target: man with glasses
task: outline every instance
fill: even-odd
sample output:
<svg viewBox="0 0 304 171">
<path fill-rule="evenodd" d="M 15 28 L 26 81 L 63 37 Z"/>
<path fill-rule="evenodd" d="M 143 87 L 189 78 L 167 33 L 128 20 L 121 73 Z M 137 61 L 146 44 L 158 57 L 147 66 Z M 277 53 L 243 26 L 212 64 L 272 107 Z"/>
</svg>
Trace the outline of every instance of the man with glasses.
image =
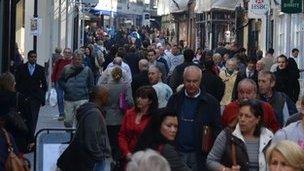
<svg viewBox="0 0 304 171">
<path fill-rule="evenodd" d="M 65 48 L 63 53 L 63 57 L 57 60 L 55 63 L 52 74 L 51 78 L 52 82 L 52 86 L 54 86 L 56 90 L 57 94 L 57 102 L 58 106 L 59 114 L 58 120 L 61 121 L 64 119 L 64 93 L 63 89 L 59 86 L 58 81 L 62 72 L 64 67 L 72 62 L 72 52 L 70 48 Z"/>
</svg>

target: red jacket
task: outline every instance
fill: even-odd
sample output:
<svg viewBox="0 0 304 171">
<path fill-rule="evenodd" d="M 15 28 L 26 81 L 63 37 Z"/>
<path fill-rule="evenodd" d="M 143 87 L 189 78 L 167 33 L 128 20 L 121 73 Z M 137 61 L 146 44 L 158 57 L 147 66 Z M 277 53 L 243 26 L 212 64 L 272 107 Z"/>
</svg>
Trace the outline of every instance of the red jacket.
<svg viewBox="0 0 304 171">
<path fill-rule="evenodd" d="M 127 110 L 127 111 L 123 119 L 122 124 L 120 130 L 118 134 L 118 144 L 123 156 L 125 156 L 129 153 L 132 153 L 134 150 L 137 143 L 139 137 L 147 125 L 149 124 L 150 120 L 150 115 L 143 115 L 141 119 L 140 124 L 136 124 L 135 122 L 137 113 L 136 114 L 135 108 L 134 108 Z"/>
<path fill-rule="evenodd" d="M 263 102 L 264 120 L 265 126 L 270 129 L 275 133 L 280 127 L 280 126 L 276 118 L 275 113 L 273 109 L 269 103 L 265 102 Z M 237 117 L 239 112 L 239 105 L 238 101 L 233 101 L 226 106 L 223 112 L 223 114 L 221 118 L 222 125 L 225 127 Z"/>
<path fill-rule="evenodd" d="M 69 64 L 71 63 L 72 59 L 68 59 L 60 58 L 62 59 L 58 59 L 55 64 L 53 70 L 53 72 L 51 78 L 52 82 L 54 82 L 58 81 L 60 77 L 64 67 Z"/>
</svg>

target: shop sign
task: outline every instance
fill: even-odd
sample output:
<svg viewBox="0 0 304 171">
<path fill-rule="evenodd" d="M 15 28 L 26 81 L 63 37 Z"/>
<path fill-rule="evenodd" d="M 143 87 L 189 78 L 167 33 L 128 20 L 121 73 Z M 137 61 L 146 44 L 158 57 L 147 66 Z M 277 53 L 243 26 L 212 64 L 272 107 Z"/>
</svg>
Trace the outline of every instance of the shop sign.
<svg viewBox="0 0 304 171">
<path fill-rule="evenodd" d="M 292 13 L 301 13 L 302 11 L 302 0 L 282 0 L 281 3 L 281 10 L 282 12 L 291 14 Z"/>
<path fill-rule="evenodd" d="M 248 6 L 248 18 L 262 18 L 268 11 L 270 6 L 269 4 L 269 0 L 250 0 Z"/>
</svg>

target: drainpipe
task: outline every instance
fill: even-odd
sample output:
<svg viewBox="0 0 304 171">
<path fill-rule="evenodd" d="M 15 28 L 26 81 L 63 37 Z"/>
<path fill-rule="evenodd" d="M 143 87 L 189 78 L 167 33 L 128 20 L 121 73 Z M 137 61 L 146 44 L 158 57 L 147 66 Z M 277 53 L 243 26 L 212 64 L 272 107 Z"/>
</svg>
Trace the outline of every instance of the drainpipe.
<svg viewBox="0 0 304 171">
<path fill-rule="evenodd" d="M 38 0 L 34 0 L 34 12 L 33 17 L 36 18 L 38 17 Z M 33 37 L 33 50 L 37 51 L 37 37 L 35 34 Z"/>
</svg>

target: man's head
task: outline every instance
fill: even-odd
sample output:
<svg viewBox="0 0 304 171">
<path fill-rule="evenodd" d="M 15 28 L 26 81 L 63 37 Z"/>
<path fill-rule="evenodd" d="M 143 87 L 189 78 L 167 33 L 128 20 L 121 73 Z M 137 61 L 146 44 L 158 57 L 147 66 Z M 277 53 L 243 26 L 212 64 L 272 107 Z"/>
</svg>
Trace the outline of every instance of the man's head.
<svg viewBox="0 0 304 171">
<path fill-rule="evenodd" d="M 151 49 L 148 51 L 147 58 L 150 63 L 154 63 L 154 62 L 156 58 L 156 54 L 155 50 Z"/>
<path fill-rule="evenodd" d="M 257 95 L 257 86 L 255 82 L 253 80 L 249 79 L 246 78 L 246 79 L 241 80 L 239 83 L 237 88 L 238 98 L 239 101 L 246 100 L 255 99 Z"/>
<path fill-rule="evenodd" d="M 148 60 L 144 59 L 141 59 L 138 64 L 139 69 L 140 71 L 144 71 L 148 70 L 149 66 L 149 64 Z"/>
<path fill-rule="evenodd" d="M 158 66 L 152 65 L 149 68 L 148 75 L 150 84 L 153 85 L 157 84 L 160 80 L 161 81 L 162 74 L 160 68 Z"/>
<path fill-rule="evenodd" d="M 226 62 L 226 69 L 230 71 L 232 71 L 236 70 L 237 66 L 237 60 L 234 58 L 230 58 L 232 59 L 228 59 Z"/>
<path fill-rule="evenodd" d="M 261 60 L 260 60 L 258 61 L 257 61 L 256 65 L 256 69 L 258 72 L 263 71 L 265 67 L 265 63 Z"/>
<path fill-rule="evenodd" d="M 184 86 L 186 91 L 189 96 L 194 96 L 199 92 L 202 75 L 202 70 L 198 67 L 194 65 L 189 65 L 191 66 L 186 67 L 183 74 L 183 80 Z"/>
<path fill-rule="evenodd" d="M 292 56 L 295 58 L 297 58 L 299 53 L 299 50 L 297 48 L 293 48 L 295 49 L 292 49 Z"/>
<path fill-rule="evenodd" d="M 258 82 L 259 90 L 259 94 L 266 95 L 272 95 L 273 89 L 275 85 L 275 75 L 269 71 L 261 71 L 258 76 Z"/>
<path fill-rule="evenodd" d="M 65 48 L 63 52 L 63 57 L 66 59 L 70 58 L 72 55 L 72 50 L 69 48 Z"/>
<path fill-rule="evenodd" d="M 108 98 L 109 92 L 107 88 L 103 86 L 96 86 L 94 87 L 93 87 L 89 94 L 89 101 L 94 103 L 100 107 L 105 106 L 107 104 L 108 100 Z"/>
<path fill-rule="evenodd" d="M 113 64 L 119 66 L 121 66 L 123 61 L 121 57 L 115 57 L 113 60 Z"/>
<path fill-rule="evenodd" d="M 286 56 L 284 55 L 280 55 L 279 57 L 278 55 L 277 62 L 279 69 L 283 69 L 287 68 L 288 61 Z"/>
<path fill-rule="evenodd" d="M 247 63 L 247 69 L 250 71 L 254 71 L 256 67 L 256 59 L 250 59 Z"/>
<path fill-rule="evenodd" d="M 179 49 L 178 45 L 173 45 L 172 50 L 171 48 L 171 52 L 174 56 L 179 54 L 180 53 L 180 49 Z"/>
<path fill-rule="evenodd" d="M 73 53 L 73 60 L 72 61 L 74 66 L 77 67 L 81 67 L 83 63 L 83 57 L 84 59 L 83 54 L 81 51 L 77 51 Z"/>
<path fill-rule="evenodd" d="M 193 59 L 195 55 L 194 51 L 191 49 L 185 49 L 183 53 L 185 62 L 192 62 Z"/>
<path fill-rule="evenodd" d="M 37 55 L 36 51 L 32 50 L 28 52 L 28 62 L 31 64 L 35 64 L 37 61 Z"/>
</svg>

